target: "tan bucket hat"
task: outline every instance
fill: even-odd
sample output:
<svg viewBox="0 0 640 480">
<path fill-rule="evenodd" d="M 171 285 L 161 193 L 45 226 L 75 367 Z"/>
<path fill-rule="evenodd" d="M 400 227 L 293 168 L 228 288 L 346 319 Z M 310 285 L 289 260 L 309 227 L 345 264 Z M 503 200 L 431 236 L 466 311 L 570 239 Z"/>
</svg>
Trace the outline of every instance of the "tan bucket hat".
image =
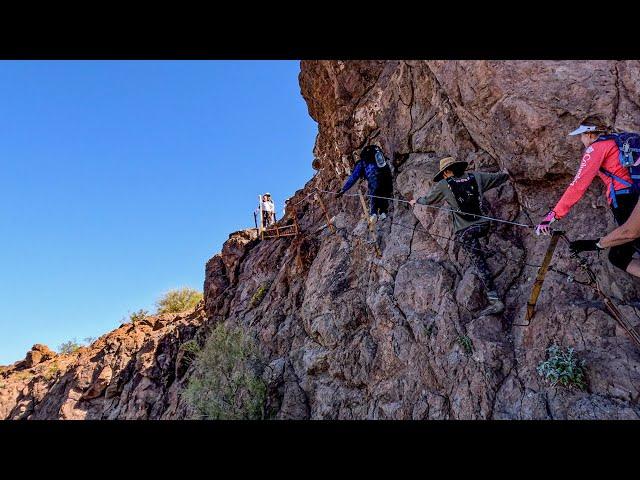
<svg viewBox="0 0 640 480">
<path fill-rule="evenodd" d="M 440 168 L 439 172 L 433 177 L 433 181 L 436 182 L 440 181 L 443 177 L 444 171 L 458 165 L 464 165 L 465 170 L 469 163 L 465 161 L 457 161 L 452 157 L 446 157 L 441 159 L 439 164 Z"/>
</svg>

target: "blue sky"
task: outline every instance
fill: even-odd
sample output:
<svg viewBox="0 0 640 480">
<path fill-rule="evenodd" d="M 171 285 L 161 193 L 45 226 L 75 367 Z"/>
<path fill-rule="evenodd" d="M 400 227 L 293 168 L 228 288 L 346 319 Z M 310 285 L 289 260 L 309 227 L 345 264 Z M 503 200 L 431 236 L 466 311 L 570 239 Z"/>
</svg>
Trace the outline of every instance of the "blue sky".
<svg viewBox="0 0 640 480">
<path fill-rule="evenodd" d="M 0 61 L 0 365 L 19 360 L 34 343 L 44 343 L 55 349 L 66 340 L 100 335 L 117 327 L 128 313 L 141 308 L 153 310 L 155 300 L 168 289 L 181 286 L 202 287 L 205 262 L 220 249 L 230 232 L 252 226 L 257 194 L 267 190 L 273 194 L 279 214 L 284 200 L 314 175 L 310 165 L 317 126 L 309 116 L 298 86 L 299 61 Z"/>
</svg>

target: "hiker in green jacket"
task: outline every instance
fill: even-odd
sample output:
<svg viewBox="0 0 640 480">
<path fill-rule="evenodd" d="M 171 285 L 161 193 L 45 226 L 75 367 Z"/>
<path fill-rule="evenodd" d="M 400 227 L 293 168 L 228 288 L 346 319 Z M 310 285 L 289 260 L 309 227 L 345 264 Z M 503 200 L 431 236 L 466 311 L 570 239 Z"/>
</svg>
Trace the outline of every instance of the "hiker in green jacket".
<svg viewBox="0 0 640 480">
<path fill-rule="evenodd" d="M 465 250 L 471 257 L 485 288 L 489 305 L 479 315 L 497 314 L 504 312 L 504 305 L 497 293 L 492 274 L 488 266 L 484 252 L 481 248 L 479 239 L 488 235 L 490 224 L 488 220 L 478 215 L 484 215 L 482 209 L 483 193 L 504 183 L 509 179 L 508 174 L 504 173 L 465 172 L 468 162 L 464 161 L 457 161 L 451 157 L 447 157 L 440 160 L 440 169 L 433 179 L 436 183 L 426 195 L 410 202 L 412 208 L 417 203 L 423 205 L 429 205 L 445 201 L 456 211 L 452 213 L 456 240 L 462 244 Z"/>
</svg>

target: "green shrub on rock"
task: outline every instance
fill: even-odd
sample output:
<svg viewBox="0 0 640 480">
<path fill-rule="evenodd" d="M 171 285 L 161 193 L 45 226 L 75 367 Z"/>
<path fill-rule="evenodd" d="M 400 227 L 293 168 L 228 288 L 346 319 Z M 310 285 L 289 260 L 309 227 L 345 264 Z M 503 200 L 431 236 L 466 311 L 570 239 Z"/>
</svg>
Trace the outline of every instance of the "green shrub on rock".
<svg viewBox="0 0 640 480">
<path fill-rule="evenodd" d="M 557 345 L 553 345 L 547 349 L 547 359 L 539 364 L 537 368 L 537 372 L 554 386 L 558 385 L 569 388 L 574 387 L 583 391 L 586 387 L 586 381 L 584 367 L 585 363 L 584 360 L 580 361 L 574 356 L 574 349 L 570 347 L 564 350 Z"/>
<path fill-rule="evenodd" d="M 466 335 L 462 335 L 458 337 L 457 341 L 464 351 L 466 355 L 471 355 L 473 352 L 473 345 L 471 339 Z"/>
<path fill-rule="evenodd" d="M 195 412 L 195 417 L 202 419 L 264 419 L 264 408 L 266 400 L 266 385 L 261 376 L 263 365 L 256 346 L 252 339 L 242 330 L 236 327 L 227 327 L 223 324 L 218 324 L 206 341 L 205 345 L 196 355 L 194 372 L 184 393 L 185 399 Z"/>
<path fill-rule="evenodd" d="M 142 309 L 139 310 L 130 314 L 129 318 L 132 324 L 136 324 L 140 322 L 145 320 L 149 315 L 149 311 Z"/>
<path fill-rule="evenodd" d="M 197 354 L 200 350 L 200 348 L 196 340 L 190 340 L 180 345 L 180 350 L 190 354 Z"/>
<path fill-rule="evenodd" d="M 194 308 L 203 298 L 203 293 L 188 287 L 183 287 L 183 288 L 171 290 L 163 295 L 156 303 L 157 311 L 158 314 L 171 313 L 180 313 Z"/>
<path fill-rule="evenodd" d="M 82 345 L 75 339 L 62 343 L 58 348 L 58 353 L 63 354 L 70 354 L 75 352 L 79 349 L 80 349 Z"/>
<path fill-rule="evenodd" d="M 260 304 L 264 298 L 270 286 L 270 282 L 266 282 L 261 284 L 256 291 L 250 300 L 249 308 L 254 308 Z"/>
</svg>

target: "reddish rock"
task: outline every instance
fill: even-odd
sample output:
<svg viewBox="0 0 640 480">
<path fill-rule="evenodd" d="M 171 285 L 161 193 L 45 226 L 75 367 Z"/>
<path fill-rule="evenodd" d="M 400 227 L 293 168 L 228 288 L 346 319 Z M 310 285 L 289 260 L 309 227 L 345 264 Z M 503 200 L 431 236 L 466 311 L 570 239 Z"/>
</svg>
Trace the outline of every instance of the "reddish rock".
<svg viewBox="0 0 640 480">
<path fill-rule="evenodd" d="M 202 303 L 194 311 L 171 315 L 151 316 L 149 322 L 128 323 L 102 337 L 75 355 L 61 355 L 41 362 L 30 370 L 22 370 L 10 366 L 3 374 L 3 387 L 0 391 L 0 419 L 140 419 L 163 418 L 167 415 L 171 418 L 184 418 L 185 410 L 177 393 L 183 386 L 175 378 L 175 362 L 180 344 L 193 337 L 204 322 Z M 163 328 L 156 328 L 161 323 L 165 323 Z"/>
<path fill-rule="evenodd" d="M 39 364 L 44 361 L 48 360 L 56 356 L 56 353 L 51 350 L 45 345 L 39 344 L 35 344 L 32 348 L 26 355 L 24 362 L 24 368 L 31 368 Z"/>
</svg>

